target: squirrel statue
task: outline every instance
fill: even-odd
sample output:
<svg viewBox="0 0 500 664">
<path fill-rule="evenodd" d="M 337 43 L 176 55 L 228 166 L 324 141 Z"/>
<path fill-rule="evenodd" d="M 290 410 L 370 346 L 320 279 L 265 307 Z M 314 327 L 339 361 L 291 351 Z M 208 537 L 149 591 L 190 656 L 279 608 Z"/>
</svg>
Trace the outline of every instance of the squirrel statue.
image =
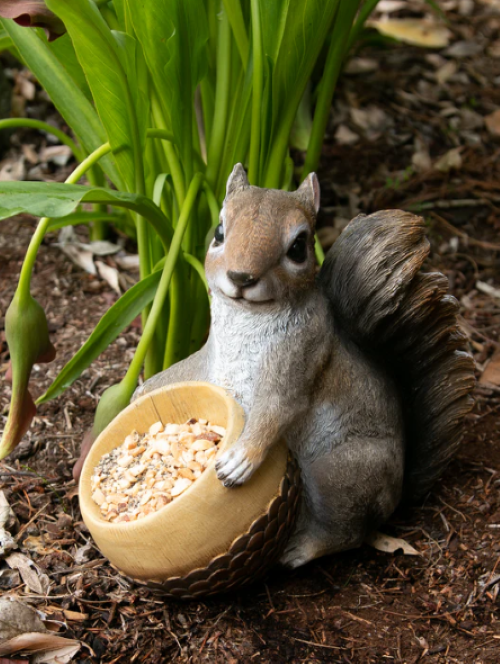
<svg viewBox="0 0 500 664">
<path fill-rule="evenodd" d="M 241 163 L 230 174 L 220 220 L 206 257 L 206 273 L 212 296 L 211 309 L 212 321 L 208 340 L 203 349 L 145 382 L 134 396 L 174 382 L 192 380 L 207 381 L 227 389 L 245 409 L 246 423 L 239 439 L 216 463 L 217 476 L 228 488 L 247 482 L 275 442 L 284 437 L 301 470 L 303 493 L 297 524 L 280 562 L 294 568 L 322 555 L 356 547 L 391 514 L 402 500 L 415 501 L 424 496 L 459 446 L 462 420 L 471 407 L 475 367 L 457 323 L 457 301 L 447 293 L 448 281 L 442 274 L 419 272 L 429 249 L 422 219 L 404 211 L 390 210 L 359 216 L 351 221 L 329 252 L 317 276 L 313 237 L 320 196 L 317 176 L 311 173 L 295 193 L 251 187 Z"/>
</svg>

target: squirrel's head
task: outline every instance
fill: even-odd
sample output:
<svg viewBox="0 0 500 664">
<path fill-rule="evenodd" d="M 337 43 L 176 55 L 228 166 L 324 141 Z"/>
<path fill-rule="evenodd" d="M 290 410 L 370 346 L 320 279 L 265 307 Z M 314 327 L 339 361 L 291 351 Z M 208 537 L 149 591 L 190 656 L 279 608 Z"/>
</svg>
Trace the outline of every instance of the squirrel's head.
<svg viewBox="0 0 500 664">
<path fill-rule="evenodd" d="M 220 222 L 208 250 L 205 267 L 211 292 L 242 302 L 269 303 L 285 304 L 296 299 L 313 286 L 315 278 L 314 231 L 320 196 L 318 180 L 315 174 L 310 174 L 295 193 L 250 186 L 242 164 L 236 164 L 228 180 L 226 194 L 220 217 Z"/>
</svg>

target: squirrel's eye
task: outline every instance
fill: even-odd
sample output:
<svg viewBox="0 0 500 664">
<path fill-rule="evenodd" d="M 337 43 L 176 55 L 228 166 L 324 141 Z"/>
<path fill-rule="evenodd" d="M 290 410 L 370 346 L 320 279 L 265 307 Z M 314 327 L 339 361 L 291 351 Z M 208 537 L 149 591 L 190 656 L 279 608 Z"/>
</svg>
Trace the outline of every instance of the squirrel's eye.
<svg viewBox="0 0 500 664">
<path fill-rule="evenodd" d="M 287 253 L 287 257 L 291 259 L 294 263 L 302 263 L 306 260 L 307 256 L 307 234 L 304 232 L 298 236 L 290 247 Z"/>
<path fill-rule="evenodd" d="M 217 245 L 223 243 L 224 241 L 224 233 L 223 226 L 224 225 L 220 224 L 216 227 L 214 235 L 215 242 Z"/>
</svg>

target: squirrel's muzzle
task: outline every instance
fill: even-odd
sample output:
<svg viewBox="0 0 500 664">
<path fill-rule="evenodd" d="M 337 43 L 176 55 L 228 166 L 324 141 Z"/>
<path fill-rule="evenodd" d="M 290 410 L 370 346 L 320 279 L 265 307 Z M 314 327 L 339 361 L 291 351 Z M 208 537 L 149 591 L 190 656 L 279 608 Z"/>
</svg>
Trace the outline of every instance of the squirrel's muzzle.
<svg viewBox="0 0 500 664">
<path fill-rule="evenodd" d="M 256 284 L 259 279 L 246 272 L 228 271 L 227 274 L 228 278 L 237 286 L 242 288 Z"/>
</svg>

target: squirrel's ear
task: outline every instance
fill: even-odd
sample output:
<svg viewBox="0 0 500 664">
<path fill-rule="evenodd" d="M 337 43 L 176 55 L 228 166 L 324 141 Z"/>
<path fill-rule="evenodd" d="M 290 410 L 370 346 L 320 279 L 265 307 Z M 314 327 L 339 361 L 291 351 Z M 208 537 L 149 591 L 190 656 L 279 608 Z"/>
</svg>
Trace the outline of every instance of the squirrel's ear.
<svg viewBox="0 0 500 664">
<path fill-rule="evenodd" d="M 310 173 L 300 186 L 295 193 L 298 198 L 314 209 L 316 213 L 319 211 L 320 205 L 320 190 L 318 178 L 315 173 Z"/>
<path fill-rule="evenodd" d="M 226 187 L 226 198 L 230 197 L 239 191 L 242 191 L 250 186 L 245 170 L 241 163 L 239 163 L 234 166 L 233 170 L 228 179 Z"/>
</svg>

